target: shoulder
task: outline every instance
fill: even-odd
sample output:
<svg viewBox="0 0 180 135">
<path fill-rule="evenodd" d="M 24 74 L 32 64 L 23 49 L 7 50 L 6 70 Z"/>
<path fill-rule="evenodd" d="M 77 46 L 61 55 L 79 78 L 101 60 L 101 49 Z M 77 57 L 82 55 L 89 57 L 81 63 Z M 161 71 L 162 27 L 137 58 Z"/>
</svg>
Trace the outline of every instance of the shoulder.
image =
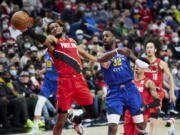
<svg viewBox="0 0 180 135">
<path fill-rule="evenodd" d="M 160 59 L 160 68 L 163 69 L 168 67 L 168 64 L 164 61 Z"/>
<path fill-rule="evenodd" d="M 76 41 L 72 38 L 68 38 L 70 41 L 76 43 Z"/>
</svg>

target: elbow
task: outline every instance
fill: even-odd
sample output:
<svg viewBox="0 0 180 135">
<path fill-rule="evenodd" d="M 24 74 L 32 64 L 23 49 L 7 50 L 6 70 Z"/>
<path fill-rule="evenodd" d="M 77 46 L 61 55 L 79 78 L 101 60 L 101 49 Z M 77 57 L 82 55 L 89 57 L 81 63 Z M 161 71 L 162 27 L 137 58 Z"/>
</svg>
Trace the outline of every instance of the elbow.
<svg viewBox="0 0 180 135">
<path fill-rule="evenodd" d="M 104 61 L 102 57 L 97 57 L 97 62 L 101 63 L 105 62 Z"/>
</svg>

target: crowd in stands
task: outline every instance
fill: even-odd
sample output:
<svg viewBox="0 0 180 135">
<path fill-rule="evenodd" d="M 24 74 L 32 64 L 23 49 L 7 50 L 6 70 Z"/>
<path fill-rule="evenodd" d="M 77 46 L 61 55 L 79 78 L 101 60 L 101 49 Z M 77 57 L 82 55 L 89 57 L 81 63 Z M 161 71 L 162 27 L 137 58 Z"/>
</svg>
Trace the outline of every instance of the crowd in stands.
<svg viewBox="0 0 180 135">
<path fill-rule="evenodd" d="M 13 28 L 10 23 L 11 16 L 15 11 L 23 10 L 27 12 L 34 18 L 34 22 L 32 26 L 36 33 L 42 34 L 46 35 L 47 24 L 55 19 L 61 19 L 65 23 L 66 35 L 76 40 L 77 44 L 83 47 L 86 51 L 95 56 L 97 55 L 103 45 L 102 38 L 102 32 L 104 28 L 109 27 L 113 28 L 116 32 L 118 37 L 118 44 L 126 46 L 130 48 L 139 56 L 145 56 L 144 45 L 144 41 L 150 36 L 159 37 L 162 43 L 160 55 L 161 58 L 168 63 L 174 79 L 175 85 L 175 93 L 177 97 L 177 104 L 170 104 L 168 98 L 168 93 L 165 97 L 163 111 L 166 113 L 178 113 L 180 110 L 180 3 L 176 0 L 2 0 L 0 3 L 0 111 L 0 128 L 6 128 L 10 126 L 19 126 L 28 125 L 33 118 L 34 108 L 37 101 L 37 95 L 41 89 L 41 88 L 46 66 L 44 58 L 47 48 L 40 43 L 33 40 L 28 36 Z M 84 67 L 83 72 L 88 85 L 94 97 L 96 111 L 104 116 L 104 103 L 107 86 L 100 71 L 100 65 L 97 63 L 89 62 L 84 59 L 82 59 Z M 169 86 L 166 82 L 166 77 L 164 77 L 164 91 L 167 93 Z"/>
</svg>

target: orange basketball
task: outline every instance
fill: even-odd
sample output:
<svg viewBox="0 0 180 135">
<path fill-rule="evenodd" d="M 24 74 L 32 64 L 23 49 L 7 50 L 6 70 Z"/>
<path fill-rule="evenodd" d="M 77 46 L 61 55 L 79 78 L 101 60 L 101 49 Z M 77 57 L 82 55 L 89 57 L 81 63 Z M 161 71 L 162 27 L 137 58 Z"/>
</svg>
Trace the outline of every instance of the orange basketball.
<svg viewBox="0 0 180 135">
<path fill-rule="evenodd" d="M 30 27 L 28 26 L 32 23 L 33 19 L 30 17 L 29 16 L 26 12 L 22 11 L 17 11 L 19 12 L 15 12 L 12 17 L 11 19 L 11 23 L 13 26 L 15 28 L 19 30 L 24 30 L 28 27 Z"/>
</svg>

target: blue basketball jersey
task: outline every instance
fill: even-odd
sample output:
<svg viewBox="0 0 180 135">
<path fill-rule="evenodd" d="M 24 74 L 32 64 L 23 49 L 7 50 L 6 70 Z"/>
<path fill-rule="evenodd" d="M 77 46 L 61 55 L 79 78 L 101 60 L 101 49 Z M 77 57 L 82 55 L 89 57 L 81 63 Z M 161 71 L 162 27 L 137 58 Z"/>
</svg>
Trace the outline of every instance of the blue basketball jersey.
<svg viewBox="0 0 180 135">
<path fill-rule="evenodd" d="M 53 61 L 48 52 L 47 51 L 45 55 L 46 69 L 45 78 L 48 78 L 50 80 L 57 80 L 58 74 L 57 75 L 57 70 L 56 69 Z"/>
<path fill-rule="evenodd" d="M 130 81 L 134 79 L 134 75 L 132 70 L 130 66 L 130 60 L 128 58 L 121 54 L 118 54 L 114 56 L 110 61 L 110 65 L 108 69 L 103 68 L 103 66 L 101 69 L 104 76 L 104 79 L 107 84 L 108 85 L 110 86 L 122 84 L 128 81 Z"/>
</svg>

